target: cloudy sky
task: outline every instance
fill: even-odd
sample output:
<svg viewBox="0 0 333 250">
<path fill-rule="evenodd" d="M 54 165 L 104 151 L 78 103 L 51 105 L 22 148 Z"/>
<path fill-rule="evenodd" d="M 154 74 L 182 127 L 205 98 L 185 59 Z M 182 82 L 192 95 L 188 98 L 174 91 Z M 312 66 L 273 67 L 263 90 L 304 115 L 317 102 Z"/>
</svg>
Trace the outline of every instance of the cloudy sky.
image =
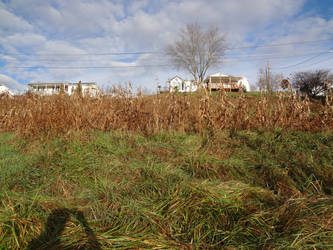
<svg viewBox="0 0 333 250">
<path fill-rule="evenodd" d="M 217 68 L 213 68 L 207 73 L 223 72 L 247 77 L 252 85 L 256 85 L 258 69 L 269 60 L 274 73 L 283 73 L 287 76 L 291 73 L 297 71 L 323 68 L 332 70 L 333 60 L 333 0 L 69 0 L 0 0 L 0 84 L 4 84 L 13 89 L 25 89 L 28 82 L 61 81 L 94 81 L 104 88 L 115 84 L 131 82 L 135 88 L 139 87 L 155 91 L 157 83 L 164 84 L 168 78 L 178 75 L 184 78 L 192 78 L 186 72 L 174 69 L 162 54 L 165 46 L 177 39 L 180 29 L 191 23 L 197 23 L 204 29 L 216 25 L 226 36 L 229 48 L 224 59 L 224 63 Z"/>
</svg>

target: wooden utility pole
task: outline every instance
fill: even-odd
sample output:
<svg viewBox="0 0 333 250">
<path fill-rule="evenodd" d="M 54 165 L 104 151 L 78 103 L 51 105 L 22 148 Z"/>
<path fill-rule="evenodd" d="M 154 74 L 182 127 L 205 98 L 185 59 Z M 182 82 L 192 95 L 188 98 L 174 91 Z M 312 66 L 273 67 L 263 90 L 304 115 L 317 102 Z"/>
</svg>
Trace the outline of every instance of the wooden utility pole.
<svg viewBox="0 0 333 250">
<path fill-rule="evenodd" d="M 270 64 L 268 60 L 267 63 L 267 72 L 268 70 L 267 75 L 267 88 L 268 92 L 271 92 L 271 81 L 270 68 Z"/>
</svg>

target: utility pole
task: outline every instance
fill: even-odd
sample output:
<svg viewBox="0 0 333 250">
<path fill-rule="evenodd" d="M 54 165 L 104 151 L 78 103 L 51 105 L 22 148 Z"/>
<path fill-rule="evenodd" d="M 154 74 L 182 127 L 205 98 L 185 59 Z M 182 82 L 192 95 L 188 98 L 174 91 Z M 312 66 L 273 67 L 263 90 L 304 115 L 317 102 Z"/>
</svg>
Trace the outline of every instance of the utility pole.
<svg viewBox="0 0 333 250">
<path fill-rule="evenodd" d="M 271 92 L 271 79 L 270 68 L 270 64 L 268 59 L 267 64 L 267 69 L 268 73 L 267 78 L 267 88 L 268 92 Z"/>
<path fill-rule="evenodd" d="M 161 85 L 159 81 L 158 75 L 156 73 L 155 77 L 155 81 L 157 86 L 157 94 L 160 94 L 161 92 Z"/>
</svg>

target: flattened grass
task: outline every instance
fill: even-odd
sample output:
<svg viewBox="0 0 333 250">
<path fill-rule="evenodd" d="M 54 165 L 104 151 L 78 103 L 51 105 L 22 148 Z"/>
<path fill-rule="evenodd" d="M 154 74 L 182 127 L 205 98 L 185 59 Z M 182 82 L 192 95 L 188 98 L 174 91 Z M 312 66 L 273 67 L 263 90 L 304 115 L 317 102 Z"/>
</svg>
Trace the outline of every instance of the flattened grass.
<svg viewBox="0 0 333 250">
<path fill-rule="evenodd" d="M 14 134 L 0 134 L 0 174 L 1 178 L 0 229 L 0 248 L 21 249 L 34 245 L 41 248 L 60 247 L 71 249 L 91 246 L 92 237 L 102 249 L 119 248 L 193 248 L 198 249 L 235 247 L 240 248 L 333 248 L 333 163 L 333 133 L 287 132 L 277 130 L 273 132 L 247 131 L 230 131 L 224 130 L 216 133 L 188 134 L 180 132 L 166 133 L 144 136 L 138 133 L 117 131 L 109 132 L 93 132 L 44 140 L 14 139 Z M 47 221 L 54 217 L 63 223 L 63 228 L 48 230 Z M 76 216 L 82 212 L 83 219 Z"/>
</svg>

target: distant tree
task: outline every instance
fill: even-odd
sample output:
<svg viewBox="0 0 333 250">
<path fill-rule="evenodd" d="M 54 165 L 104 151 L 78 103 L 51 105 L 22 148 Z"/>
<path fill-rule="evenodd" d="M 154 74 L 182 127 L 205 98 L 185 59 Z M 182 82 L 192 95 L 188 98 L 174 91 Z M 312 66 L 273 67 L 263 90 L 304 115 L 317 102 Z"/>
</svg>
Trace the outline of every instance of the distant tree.
<svg viewBox="0 0 333 250">
<path fill-rule="evenodd" d="M 259 88 L 267 91 L 268 92 L 272 92 L 280 90 L 281 86 L 281 82 L 283 78 L 283 75 L 281 74 L 275 74 L 270 71 L 267 66 L 263 69 L 264 68 L 259 69 L 258 78 L 258 84 Z"/>
<path fill-rule="evenodd" d="M 76 89 L 75 90 L 75 94 L 78 96 L 82 97 L 83 96 L 83 92 L 81 82 L 80 80 L 79 82 Z"/>
<path fill-rule="evenodd" d="M 331 72 L 328 70 L 315 70 L 317 71 L 300 72 L 294 73 L 292 77 L 292 83 L 293 87 L 299 89 L 301 93 L 303 93 L 309 96 L 310 97 L 314 97 L 324 92 L 329 89 L 333 79 L 333 75 L 329 74 Z"/>
<path fill-rule="evenodd" d="M 64 89 L 65 91 L 64 86 L 64 84 L 61 84 L 60 87 L 59 93 L 62 94 L 66 93 L 65 92 Z"/>
<path fill-rule="evenodd" d="M 166 49 L 166 53 L 170 61 L 178 68 L 186 69 L 193 77 L 196 82 L 201 82 L 203 81 L 207 71 L 210 67 L 219 65 L 222 61 L 222 57 L 224 54 L 227 47 L 226 46 L 225 36 L 221 34 L 217 27 L 206 29 L 208 30 L 203 31 L 198 24 L 190 24 L 186 26 L 186 28 L 181 30 L 179 39 L 172 44 L 168 45 Z"/>
</svg>

